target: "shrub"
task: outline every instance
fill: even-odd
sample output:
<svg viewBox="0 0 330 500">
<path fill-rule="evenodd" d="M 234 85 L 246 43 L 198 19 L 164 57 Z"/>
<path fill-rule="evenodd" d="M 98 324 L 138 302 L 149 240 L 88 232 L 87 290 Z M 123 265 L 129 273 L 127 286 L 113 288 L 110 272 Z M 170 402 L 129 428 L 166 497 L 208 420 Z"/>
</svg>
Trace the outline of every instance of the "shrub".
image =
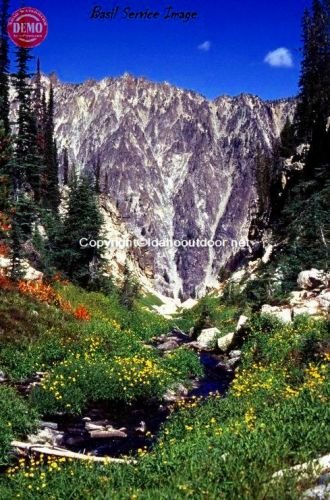
<svg viewBox="0 0 330 500">
<path fill-rule="evenodd" d="M 89 321 L 91 317 L 90 314 L 87 309 L 83 306 L 78 306 L 74 313 L 75 318 L 82 321 Z"/>
<path fill-rule="evenodd" d="M 171 372 L 172 372 L 176 380 L 179 378 L 183 381 L 188 379 L 192 377 L 203 377 L 203 369 L 199 359 L 197 355 L 192 351 L 182 348 L 177 350 L 176 350 L 166 356 L 165 360 L 166 368 Z"/>
<path fill-rule="evenodd" d="M 18 395 L 14 389 L 7 387 L 0 386 L 0 426 L 1 430 L 0 435 L 0 465 L 3 465 L 9 462 L 8 454 L 11 445 L 10 444 L 14 438 L 22 436 L 31 431 L 36 427 L 37 419 L 37 415 L 22 398 Z"/>
</svg>

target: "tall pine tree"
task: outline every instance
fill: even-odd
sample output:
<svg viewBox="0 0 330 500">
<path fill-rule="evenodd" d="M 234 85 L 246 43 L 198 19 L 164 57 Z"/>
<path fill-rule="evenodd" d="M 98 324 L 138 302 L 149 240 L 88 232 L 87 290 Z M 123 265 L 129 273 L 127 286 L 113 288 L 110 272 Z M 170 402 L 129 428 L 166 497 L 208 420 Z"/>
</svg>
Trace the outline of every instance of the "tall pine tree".
<svg viewBox="0 0 330 500">
<path fill-rule="evenodd" d="M 9 4 L 9 0 L 2 0 L 0 15 L 0 120 L 5 134 L 9 135 L 10 131 L 9 114 L 9 45 L 8 41 L 7 28 Z"/>
<path fill-rule="evenodd" d="M 18 47 L 16 56 L 17 66 L 17 71 L 14 76 L 14 85 L 17 93 L 18 107 L 17 133 L 15 141 L 15 152 L 13 160 L 13 167 L 12 172 L 14 193 L 16 197 L 20 193 L 29 191 L 37 202 L 40 198 L 40 183 L 42 164 L 42 160 L 39 154 L 37 140 L 37 126 L 36 119 L 33 107 L 32 92 L 32 88 L 29 79 L 30 75 L 28 69 L 28 64 L 31 57 L 28 49 Z"/>
<path fill-rule="evenodd" d="M 97 280 L 101 269 L 102 259 L 101 251 L 99 249 L 90 247 L 86 248 L 81 248 L 79 242 L 81 238 L 87 238 L 87 240 L 95 240 L 100 239 L 103 222 L 97 203 L 95 193 L 95 188 L 92 182 L 89 178 L 84 177 L 72 182 L 68 206 L 68 210 L 65 218 L 62 237 L 58 241 L 58 252 L 57 267 L 65 273 L 69 279 L 83 287 L 88 287 L 93 285 L 93 281 Z"/>
<path fill-rule="evenodd" d="M 63 185 L 68 185 L 69 181 L 69 163 L 68 152 L 67 148 L 64 148 L 63 153 L 62 167 L 63 169 Z"/>
<path fill-rule="evenodd" d="M 34 85 L 33 88 L 33 109 L 35 117 L 37 130 L 37 143 L 39 151 L 40 156 L 43 157 L 44 153 L 45 141 L 45 132 L 44 128 L 46 111 L 45 110 L 46 105 L 45 100 L 45 95 L 44 91 L 42 87 L 42 79 L 40 61 L 38 57 L 37 62 L 37 68 L 36 73 L 33 80 Z"/>
<path fill-rule="evenodd" d="M 319 127 L 319 123 L 324 122 L 330 115 L 330 32 L 329 28 L 330 24 L 330 1 L 313 0 L 312 12 L 306 11 L 303 20 L 303 58 L 300 82 L 300 92 L 296 118 L 298 137 L 302 142 L 311 142 L 313 134 L 314 127 Z"/>
<path fill-rule="evenodd" d="M 45 172 L 43 178 L 43 203 L 45 207 L 50 209 L 54 212 L 57 212 L 60 202 L 59 182 L 58 161 L 57 149 L 56 142 L 54 138 L 54 90 L 51 83 L 49 94 L 48 104 L 46 108 L 44 128 L 45 132 L 44 139 L 44 154 Z"/>
<path fill-rule="evenodd" d="M 0 10 L 0 211 L 5 209 L 8 203 L 9 191 L 10 186 L 8 174 L 8 165 L 10 154 L 10 132 L 9 109 L 9 56 L 8 43 L 7 26 L 8 18 L 9 0 L 3 0 Z"/>
</svg>

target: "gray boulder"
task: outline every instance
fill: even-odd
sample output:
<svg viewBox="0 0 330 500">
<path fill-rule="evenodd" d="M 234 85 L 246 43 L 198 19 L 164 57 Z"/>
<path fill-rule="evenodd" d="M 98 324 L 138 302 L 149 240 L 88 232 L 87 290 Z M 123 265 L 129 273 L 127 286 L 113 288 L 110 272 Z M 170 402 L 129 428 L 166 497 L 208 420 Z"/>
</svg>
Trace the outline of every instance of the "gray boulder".
<svg viewBox="0 0 330 500">
<path fill-rule="evenodd" d="M 236 333 L 234 332 L 232 332 L 220 338 L 218 338 L 217 344 L 219 349 L 223 352 L 227 352 L 230 348 L 230 347 L 233 343 Z"/>
<path fill-rule="evenodd" d="M 297 281 L 298 285 L 301 289 L 310 290 L 321 286 L 326 284 L 327 278 L 326 273 L 322 270 L 318 270 L 313 268 L 310 270 L 303 271 L 299 273 Z"/>
<path fill-rule="evenodd" d="M 274 316 L 282 322 L 284 323 L 288 323 L 292 322 L 292 312 L 291 308 L 286 307 L 282 307 L 272 306 L 266 304 L 262 306 L 261 311 L 262 314 L 266 314 Z"/>
<path fill-rule="evenodd" d="M 45 429 L 39 430 L 37 434 L 33 434 L 28 436 L 28 442 L 32 444 L 33 445 L 42 444 L 54 446 L 60 446 L 62 442 L 64 434 L 64 433 L 48 428 L 43 428 Z"/>
<path fill-rule="evenodd" d="M 319 303 L 321 309 L 327 312 L 330 312 L 330 290 L 326 290 L 322 292 L 321 293 L 317 299 Z"/>
<path fill-rule="evenodd" d="M 218 328 L 207 328 L 209 329 L 204 329 L 198 337 L 197 339 L 197 343 L 200 349 L 211 349 L 216 345 L 218 337 L 222 334 Z"/>
<path fill-rule="evenodd" d="M 236 332 L 238 332 L 242 330 L 247 323 L 249 319 L 247 316 L 243 315 L 241 315 L 238 321 L 236 328 Z"/>
<path fill-rule="evenodd" d="M 233 350 L 229 352 L 229 358 L 240 358 L 242 354 L 242 351 L 240 350 Z"/>
<path fill-rule="evenodd" d="M 176 340 L 172 339 L 173 340 L 168 340 L 168 341 L 162 344 L 158 345 L 158 350 L 161 351 L 165 352 L 174 350 L 178 348 L 179 346 L 178 342 Z"/>
</svg>

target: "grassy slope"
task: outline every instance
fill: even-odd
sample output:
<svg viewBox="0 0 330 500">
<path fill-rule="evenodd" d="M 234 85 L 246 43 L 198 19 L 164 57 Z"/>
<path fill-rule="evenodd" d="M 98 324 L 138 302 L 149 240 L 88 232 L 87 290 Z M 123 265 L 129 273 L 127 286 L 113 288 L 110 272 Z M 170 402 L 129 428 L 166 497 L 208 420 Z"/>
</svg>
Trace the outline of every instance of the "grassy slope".
<svg viewBox="0 0 330 500">
<path fill-rule="evenodd" d="M 2 477 L 0 485 L 0 499 L 8 500 L 19 496 L 29 499 L 47 498 L 106 499 L 231 498 L 297 498 L 299 492 L 292 477 L 278 483 L 270 483 L 271 476 L 276 470 L 311 459 L 329 451 L 329 442 L 326 431 L 329 425 L 328 399 L 330 386 L 328 368 L 328 324 L 299 318 L 293 326 L 283 326 L 269 319 L 253 318 L 249 340 L 244 347 L 243 364 L 226 399 L 215 397 L 206 402 L 194 401 L 181 405 L 169 418 L 152 453 L 146 454 L 142 452 L 137 466 L 99 466 L 57 461 L 47 465 L 32 464 L 29 468 L 22 462 L 19 468 Z M 86 353 L 86 338 L 90 347 L 91 333 L 101 341 L 100 352 L 106 350 L 103 341 L 109 341 L 118 356 L 130 357 L 136 348 L 141 356 L 141 340 L 168 330 L 169 324 L 138 306 L 133 315 L 122 310 L 114 297 L 110 300 L 96 294 L 88 294 L 68 285 L 60 293 L 75 306 L 82 304 L 93 314 L 90 322 L 78 322 L 54 307 L 48 307 L 12 292 L 1 295 L 0 313 L 6 333 L 0 356 L 0 366 L 14 377 L 28 374 L 43 364 L 59 376 L 58 365 L 65 359 L 71 360 L 65 340 L 71 339 L 68 349 L 79 355 L 78 366 Z M 234 311 L 225 308 L 212 299 L 210 309 L 223 332 L 231 327 Z M 181 326 L 190 326 L 199 314 L 198 309 L 183 315 Z M 31 426 L 34 416 L 30 407 L 31 419 L 17 427 L 16 435 Z M 195 371 L 192 360 L 178 359 L 175 368 L 182 364 Z M 13 345 L 20 354 L 15 363 L 11 360 L 10 349 Z M 65 391 L 65 397 L 74 404 L 76 396 L 75 392 Z M 18 313 L 13 315 L 14 311 L 26 312 L 25 318 Z M 71 387 L 67 379 L 65 385 Z"/>
</svg>

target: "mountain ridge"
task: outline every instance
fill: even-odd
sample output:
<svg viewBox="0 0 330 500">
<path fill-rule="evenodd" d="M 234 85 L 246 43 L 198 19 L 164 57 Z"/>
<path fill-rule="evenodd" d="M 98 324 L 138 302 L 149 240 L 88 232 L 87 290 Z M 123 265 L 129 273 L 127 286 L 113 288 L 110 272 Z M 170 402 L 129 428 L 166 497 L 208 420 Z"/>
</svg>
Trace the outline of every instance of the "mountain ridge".
<svg viewBox="0 0 330 500">
<path fill-rule="evenodd" d="M 167 239 L 246 240 L 253 220 L 258 210 L 255 166 L 258 153 L 269 154 L 279 137 L 287 117 L 291 117 L 294 109 L 294 100 L 264 101 L 257 96 L 242 94 L 235 97 L 221 96 L 212 101 L 195 92 L 178 88 L 168 83 L 160 84 L 126 74 L 119 78 L 105 78 L 97 82 L 88 80 L 82 84 L 63 84 L 53 78 L 55 94 L 55 133 L 60 151 L 67 148 L 71 165 L 76 165 L 80 171 L 95 173 L 98 168 L 100 192 L 108 197 L 123 222 L 128 234 L 136 238 Z M 184 299 L 203 295 L 207 289 L 216 286 L 219 270 L 238 253 L 231 248 L 219 249 L 182 249 L 146 248 L 133 253 L 131 257 L 157 290 L 167 295 Z M 50 81 L 48 77 L 42 77 L 43 85 L 47 87 Z M 111 216 L 106 223 L 111 226 Z"/>
</svg>

